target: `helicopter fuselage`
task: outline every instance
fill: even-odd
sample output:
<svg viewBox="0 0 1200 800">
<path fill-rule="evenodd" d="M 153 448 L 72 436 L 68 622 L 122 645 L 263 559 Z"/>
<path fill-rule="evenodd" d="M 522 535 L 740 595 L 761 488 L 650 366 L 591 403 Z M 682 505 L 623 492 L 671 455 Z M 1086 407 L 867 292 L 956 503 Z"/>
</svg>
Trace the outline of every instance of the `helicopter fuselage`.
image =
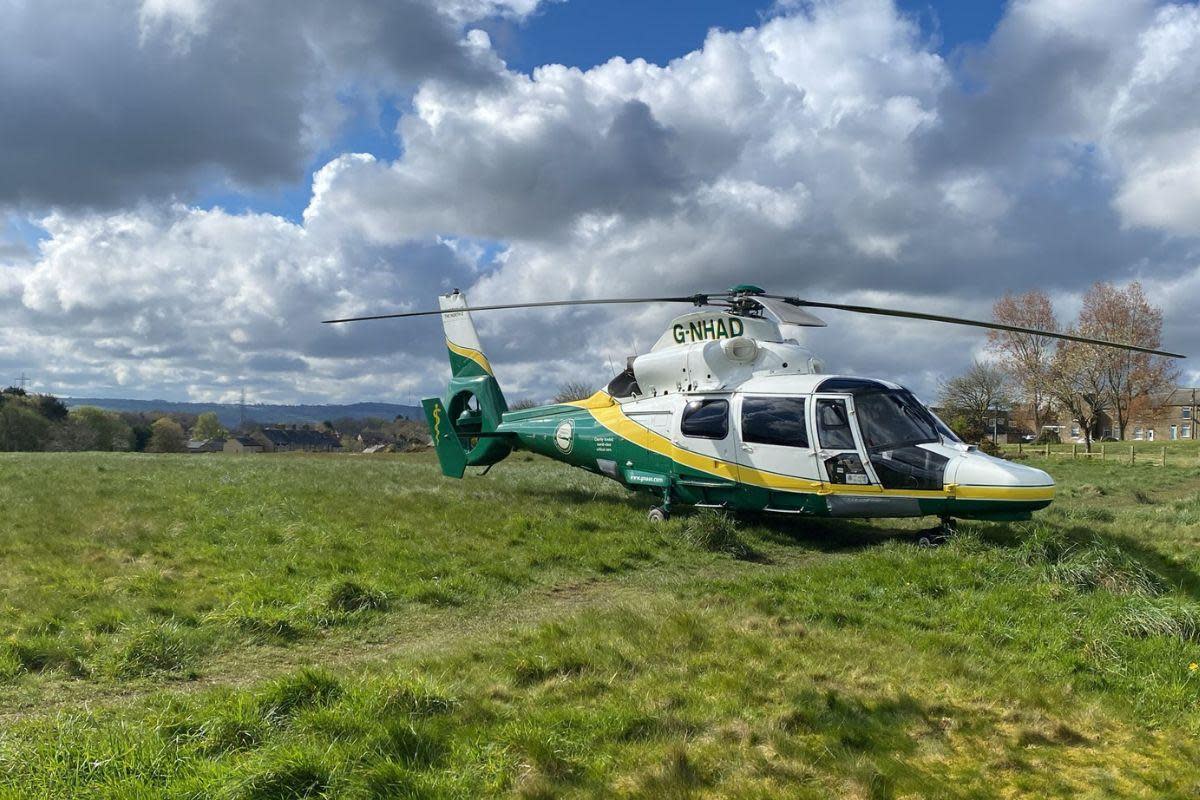
<svg viewBox="0 0 1200 800">
<path fill-rule="evenodd" d="M 1055 484 L 1046 472 L 992 457 L 942 431 L 933 415 L 908 423 L 918 401 L 900 387 L 882 381 L 821 375 L 775 375 L 753 378 L 730 391 L 670 393 L 621 401 L 602 391 L 584 400 L 506 413 L 497 432 L 510 434 L 512 446 L 551 457 L 664 499 L 696 506 L 833 517 L 899 517 L 934 516 L 1002 520 L 1023 519 L 1052 502 Z M 881 442 L 891 431 L 906 438 Z"/>
</svg>

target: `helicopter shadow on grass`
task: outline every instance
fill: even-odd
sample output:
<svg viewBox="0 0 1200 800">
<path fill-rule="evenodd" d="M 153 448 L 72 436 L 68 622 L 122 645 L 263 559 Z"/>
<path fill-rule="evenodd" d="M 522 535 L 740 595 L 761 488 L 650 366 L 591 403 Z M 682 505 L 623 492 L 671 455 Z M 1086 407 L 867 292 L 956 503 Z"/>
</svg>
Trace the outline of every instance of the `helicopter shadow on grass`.
<svg viewBox="0 0 1200 800">
<path fill-rule="evenodd" d="M 878 546 L 890 541 L 915 542 L 920 529 L 906 528 L 885 528 L 865 520 L 816 517 L 786 517 L 758 512 L 741 512 L 735 516 L 741 526 L 751 526 L 767 542 L 782 546 L 799 546 L 816 551 L 831 553 L 856 551 Z"/>
<path fill-rule="evenodd" d="M 917 529 L 883 528 L 859 520 L 810 517 L 782 517 L 772 514 L 749 512 L 725 512 L 733 516 L 739 527 L 752 527 L 766 542 L 782 546 L 798 546 L 823 552 L 851 551 L 880 545 L 890 540 L 914 540 Z M 575 487 L 528 487 L 522 492 L 542 504 L 552 507 L 567 508 L 574 506 L 603 504 L 612 510 L 623 509 L 640 516 L 656 504 L 649 494 L 632 493 L 622 496 Z M 701 513 L 702 509 L 676 504 L 673 518 L 682 521 Z"/>
</svg>

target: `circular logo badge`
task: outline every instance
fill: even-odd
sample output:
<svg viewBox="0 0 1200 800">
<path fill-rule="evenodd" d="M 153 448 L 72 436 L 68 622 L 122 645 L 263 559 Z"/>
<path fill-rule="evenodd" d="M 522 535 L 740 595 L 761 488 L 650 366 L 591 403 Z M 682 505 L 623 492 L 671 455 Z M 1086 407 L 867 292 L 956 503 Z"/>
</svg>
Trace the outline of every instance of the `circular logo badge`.
<svg viewBox="0 0 1200 800">
<path fill-rule="evenodd" d="M 555 431 L 554 437 L 555 443 L 559 450 L 564 453 L 570 453 L 573 446 L 573 434 L 574 424 L 573 420 L 566 420 L 559 424 Z"/>
</svg>

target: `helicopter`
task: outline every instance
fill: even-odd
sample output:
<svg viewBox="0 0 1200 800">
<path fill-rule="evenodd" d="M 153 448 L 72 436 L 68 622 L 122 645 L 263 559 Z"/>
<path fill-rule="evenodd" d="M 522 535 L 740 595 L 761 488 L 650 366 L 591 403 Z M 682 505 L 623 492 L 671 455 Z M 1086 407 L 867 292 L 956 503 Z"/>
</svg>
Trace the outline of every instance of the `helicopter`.
<svg viewBox="0 0 1200 800">
<path fill-rule="evenodd" d="M 909 390 L 889 380 L 826 373 L 821 359 L 797 340 L 798 328 L 826 326 L 809 307 L 955 324 L 1043 336 L 1178 358 L 1184 356 L 1139 346 L 1061 333 L 912 311 L 826 302 L 772 294 L 745 283 L 722 292 L 666 297 L 592 299 L 472 306 L 458 289 L 439 297 L 439 309 L 326 320 L 330 323 L 440 315 L 452 374 L 445 395 L 421 401 L 442 473 L 460 479 L 468 467 L 491 468 L 517 449 L 537 453 L 605 477 L 656 498 L 647 515 L 651 522 L 666 521 L 675 505 L 811 517 L 892 518 L 937 516 L 943 536 L 953 532 L 955 519 L 1006 521 L 1027 519 L 1053 501 L 1056 483 L 1046 471 L 991 456 L 964 442 Z M 505 309 L 645 303 L 688 304 L 695 308 L 675 318 L 649 351 L 628 359 L 625 369 L 588 398 L 511 411 L 477 335 L 471 313 Z"/>
</svg>

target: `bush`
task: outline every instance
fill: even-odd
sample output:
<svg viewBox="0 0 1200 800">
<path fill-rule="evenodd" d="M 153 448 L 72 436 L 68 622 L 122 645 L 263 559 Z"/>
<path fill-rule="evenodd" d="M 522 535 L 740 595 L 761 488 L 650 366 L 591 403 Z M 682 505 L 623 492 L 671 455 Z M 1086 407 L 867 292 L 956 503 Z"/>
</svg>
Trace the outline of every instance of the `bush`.
<svg viewBox="0 0 1200 800">
<path fill-rule="evenodd" d="M 1043 429 L 1033 443 L 1040 445 L 1055 444 L 1061 444 L 1061 435 L 1056 431 L 1048 429 Z"/>
<path fill-rule="evenodd" d="M 682 531 L 682 537 L 692 546 L 712 552 L 725 553 L 736 558 L 748 558 L 753 551 L 740 539 L 735 522 L 727 514 L 708 510 L 703 510 L 687 519 Z"/>
</svg>

